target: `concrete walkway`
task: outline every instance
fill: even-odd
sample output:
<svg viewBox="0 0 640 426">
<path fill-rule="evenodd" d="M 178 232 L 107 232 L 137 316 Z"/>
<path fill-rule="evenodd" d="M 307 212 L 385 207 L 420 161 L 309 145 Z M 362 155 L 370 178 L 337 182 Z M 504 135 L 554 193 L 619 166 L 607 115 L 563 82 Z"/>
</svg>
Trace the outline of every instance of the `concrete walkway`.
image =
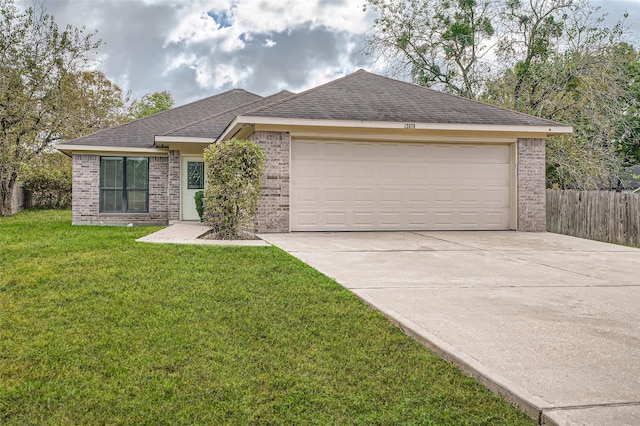
<svg viewBox="0 0 640 426">
<path fill-rule="evenodd" d="M 406 332 L 445 358 L 454 362 L 493 391 L 516 405 L 544 425 L 640 425 L 640 250 L 549 233 L 483 232 L 398 232 L 394 233 L 298 233 L 261 235 L 265 240 L 287 251 L 340 283 L 395 322 Z"/>
<path fill-rule="evenodd" d="M 199 239 L 199 237 L 209 231 L 209 228 L 198 222 L 180 222 L 169 226 L 161 230 L 138 239 L 135 241 L 150 243 L 187 244 L 212 245 L 243 246 L 269 246 L 270 244 L 262 240 L 219 240 Z"/>
</svg>

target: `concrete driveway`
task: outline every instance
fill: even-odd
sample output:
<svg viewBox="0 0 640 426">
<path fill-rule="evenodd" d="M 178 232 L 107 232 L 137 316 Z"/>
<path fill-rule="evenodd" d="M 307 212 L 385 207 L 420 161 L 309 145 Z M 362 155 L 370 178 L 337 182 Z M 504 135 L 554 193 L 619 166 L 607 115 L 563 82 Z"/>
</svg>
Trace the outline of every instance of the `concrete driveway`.
<svg viewBox="0 0 640 426">
<path fill-rule="evenodd" d="M 260 237 L 288 252 L 337 281 L 393 320 L 406 332 L 445 358 L 454 362 L 492 390 L 521 408 L 543 425 L 640 425 L 640 250 L 550 233 L 486 232 L 386 232 L 382 233 L 311 233 L 265 234 Z"/>
</svg>

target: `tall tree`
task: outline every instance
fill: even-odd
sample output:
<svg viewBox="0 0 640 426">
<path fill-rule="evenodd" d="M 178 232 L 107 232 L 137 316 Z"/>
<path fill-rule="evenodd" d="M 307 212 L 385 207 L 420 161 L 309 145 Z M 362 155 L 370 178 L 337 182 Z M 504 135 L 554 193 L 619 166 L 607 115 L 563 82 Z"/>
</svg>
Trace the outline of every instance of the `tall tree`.
<svg viewBox="0 0 640 426">
<path fill-rule="evenodd" d="M 634 47 L 628 44 L 624 43 L 610 53 L 617 54 L 621 59 L 620 64 L 621 72 L 616 73 L 619 80 L 617 85 L 629 88 L 626 96 L 619 98 L 620 107 L 616 114 L 617 122 L 614 139 L 616 150 L 623 160 L 623 165 L 628 166 L 640 164 L 640 51 L 636 51 Z"/>
<path fill-rule="evenodd" d="M 171 109 L 175 104 L 172 93 L 168 91 L 158 91 L 160 92 L 155 92 L 144 95 L 141 99 L 133 101 L 130 107 L 130 115 L 132 119 L 138 119 L 157 113 Z"/>
<path fill-rule="evenodd" d="M 489 82 L 481 99 L 509 108 L 535 115 L 568 123 L 574 127 L 574 134 L 550 139 L 547 144 L 547 185 L 562 188 L 591 189 L 606 189 L 618 182 L 622 166 L 632 158 L 631 152 L 637 140 L 638 97 L 633 93 L 634 79 L 631 72 L 634 53 L 631 46 L 618 42 L 614 33 L 599 32 L 599 36 L 583 42 L 581 47 L 562 52 L 554 51 L 547 53 L 545 60 L 533 60 L 523 65 L 520 61 L 499 77 Z"/>
<path fill-rule="evenodd" d="M 495 34 L 494 23 L 497 15 L 491 0 L 368 0 L 367 5 L 380 15 L 375 19 L 373 30 L 368 41 L 368 53 L 376 59 L 387 62 L 393 67 L 395 72 L 409 71 L 415 82 L 422 85 L 438 88 L 467 97 L 473 97 L 480 89 L 489 71 L 488 61 L 483 60 L 495 43 L 493 38 Z"/>
<path fill-rule="evenodd" d="M 634 69 L 620 44 L 624 36 L 624 20 L 610 29 L 604 25 L 604 12 L 586 0 L 367 0 L 379 13 L 369 40 L 370 48 L 396 70 L 399 64 L 409 68 L 415 82 L 538 116 L 568 123 L 574 126 L 574 135 L 549 140 L 547 154 L 548 184 L 564 187 L 600 188 L 609 186 L 621 163 L 620 153 L 629 158 L 633 158 L 633 124 L 638 100 L 629 77 Z M 462 35 L 452 47 L 449 34 Z M 491 54 L 492 62 L 485 61 L 487 52 Z M 448 31 L 434 31 L 442 27 Z M 457 52 L 467 52 L 460 57 Z"/>
<path fill-rule="evenodd" d="M 19 9 L 12 0 L 0 0 L 0 215 L 11 214 L 12 193 L 21 172 L 21 164 L 28 163 L 58 140 L 74 137 L 116 123 L 118 112 L 122 107 L 121 91 L 101 74 L 87 71 L 93 54 L 101 43 L 94 40 L 94 34 L 85 34 L 84 30 L 68 26 L 63 30 L 59 29 L 53 17 L 46 14 L 42 3 L 35 3 L 24 11 Z"/>
<path fill-rule="evenodd" d="M 578 78 L 596 69 L 601 69 L 603 63 L 609 63 L 612 58 L 606 52 L 619 43 L 623 34 L 623 21 L 609 29 L 604 24 L 605 15 L 600 7 L 592 5 L 591 0 L 506 0 L 501 13 L 501 32 L 496 54 L 502 67 L 501 74 L 508 74 L 512 81 L 512 88 L 507 92 L 508 100 L 506 106 L 522 111 L 542 115 L 550 115 L 539 113 L 549 106 L 549 99 L 554 97 L 556 92 L 574 88 Z"/>
<path fill-rule="evenodd" d="M 65 119 L 58 131 L 60 140 L 66 140 L 71 139 L 128 121 L 128 109 L 126 105 L 130 97 L 130 93 L 124 93 L 120 87 L 111 81 L 101 71 L 80 71 L 75 73 L 69 73 L 60 81 L 59 108 L 62 108 Z"/>
</svg>

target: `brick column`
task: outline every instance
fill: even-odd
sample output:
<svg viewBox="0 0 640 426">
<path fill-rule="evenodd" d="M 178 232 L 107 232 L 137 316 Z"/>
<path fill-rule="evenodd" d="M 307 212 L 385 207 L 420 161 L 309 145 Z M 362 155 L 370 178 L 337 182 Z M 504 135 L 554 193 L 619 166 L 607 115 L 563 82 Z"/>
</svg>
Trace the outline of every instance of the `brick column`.
<svg viewBox="0 0 640 426">
<path fill-rule="evenodd" d="M 262 187 L 259 198 L 259 206 L 254 223 L 256 232 L 289 232 L 289 220 L 290 200 L 289 193 L 290 171 L 290 152 L 291 138 L 289 132 L 271 132 L 259 131 L 252 134 L 249 139 L 259 144 L 263 149 L 267 157 L 263 176 L 261 182 Z"/>
<path fill-rule="evenodd" d="M 74 154 L 72 160 L 72 224 L 90 224 L 94 222 L 99 215 L 99 190 L 100 178 L 99 174 L 100 164 L 100 160 L 98 155 L 84 155 Z"/>
<path fill-rule="evenodd" d="M 518 215 L 517 231 L 521 231 L 542 232 L 546 231 L 546 195 L 545 188 L 546 184 L 545 173 L 545 139 L 518 139 L 517 145 L 518 155 L 518 169 L 517 176 L 518 193 L 517 197 Z"/>
<path fill-rule="evenodd" d="M 149 217 L 147 220 L 150 222 L 159 222 L 165 225 L 168 221 L 168 168 L 169 162 L 167 157 L 149 157 Z"/>
<path fill-rule="evenodd" d="M 168 176 L 167 192 L 168 200 L 168 216 L 169 222 L 180 221 L 180 152 L 172 149 L 169 153 Z"/>
</svg>

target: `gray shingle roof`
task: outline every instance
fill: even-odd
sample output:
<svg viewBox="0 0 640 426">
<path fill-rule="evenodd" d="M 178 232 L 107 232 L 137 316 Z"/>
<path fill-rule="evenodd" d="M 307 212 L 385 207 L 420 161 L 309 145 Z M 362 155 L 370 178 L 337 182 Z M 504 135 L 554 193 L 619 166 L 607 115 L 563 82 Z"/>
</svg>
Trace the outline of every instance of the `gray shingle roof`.
<svg viewBox="0 0 640 426">
<path fill-rule="evenodd" d="M 217 138 L 235 117 L 242 114 L 243 112 L 265 106 L 277 101 L 287 98 L 295 94 L 291 92 L 284 90 L 270 96 L 240 106 L 231 110 L 222 112 L 202 119 L 198 121 L 188 124 L 178 129 L 173 129 L 161 135 L 165 136 L 208 137 L 209 138 Z"/>
<path fill-rule="evenodd" d="M 234 109 L 242 105 L 252 104 L 257 100 L 261 100 L 261 96 L 239 89 L 234 89 L 195 102 L 178 107 L 121 125 L 110 128 L 64 143 L 66 145 L 111 146 L 137 148 L 146 148 L 154 146 L 154 136 L 164 134 L 183 127 L 188 124 Z M 218 136 L 214 131 L 202 137 L 214 138 Z"/>
<path fill-rule="evenodd" d="M 496 125 L 539 126 L 559 126 L 555 122 L 500 108 L 457 96 L 437 91 L 413 84 L 406 83 L 360 70 L 352 74 L 267 106 L 244 112 L 245 116 L 306 119 L 347 120 L 397 122 Z"/>
<path fill-rule="evenodd" d="M 286 91 L 265 98 L 241 89 L 235 89 L 160 113 L 104 130 L 64 143 L 68 145 L 105 146 L 131 148 L 148 148 L 154 146 L 155 136 L 167 136 L 217 138 L 237 115 L 290 119 L 315 119 L 423 123 L 534 126 L 562 126 L 555 122 L 508 110 L 396 80 L 359 70 L 352 74 L 296 95 Z"/>
</svg>

